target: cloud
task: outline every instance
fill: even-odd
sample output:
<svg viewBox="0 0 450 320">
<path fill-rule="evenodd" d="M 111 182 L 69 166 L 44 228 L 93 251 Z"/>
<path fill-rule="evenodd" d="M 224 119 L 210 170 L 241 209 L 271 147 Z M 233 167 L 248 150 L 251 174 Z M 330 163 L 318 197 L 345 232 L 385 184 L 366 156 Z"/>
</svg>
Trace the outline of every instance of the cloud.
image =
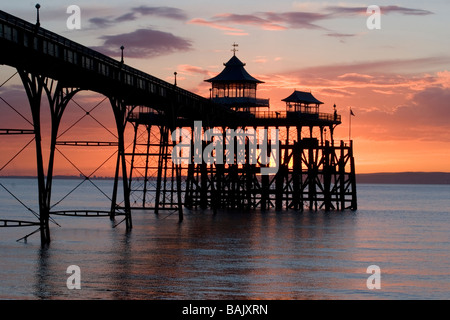
<svg viewBox="0 0 450 320">
<path fill-rule="evenodd" d="M 410 99 L 399 105 L 395 106 L 391 106 L 391 110 L 383 110 L 377 109 L 369 110 L 359 109 L 354 123 L 361 125 L 361 130 L 358 130 L 358 136 L 375 140 L 412 140 L 435 141 L 443 141 L 450 142 L 450 134 L 448 130 L 448 120 L 450 117 L 450 109 L 447 104 L 450 98 L 450 89 L 433 85 L 423 90 L 412 95 Z M 389 93 L 389 97 L 383 99 L 390 99 L 394 93 Z M 367 97 L 371 98 L 369 94 Z"/>
<path fill-rule="evenodd" d="M 149 28 L 147 29 L 140 29 L 127 33 L 115 35 L 110 35 L 99 38 L 104 41 L 103 45 L 91 48 L 110 56 L 116 57 L 120 56 L 120 46 L 125 46 L 125 56 L 135 58 L 141 58 L 164 55 L 179 51 L 187 51 L 191 49 L 191 41 L 174 35 L 171 33 L 155 30 Z M 137 20 L 139 18 L 145 16 L 153 16 L 182 21 L 187 20 L 187 15 L 183 10 L 176 8 L 161 6 L 163 7 L 152 7 L 143 5 L 131 8 L 130 11 L 119 16 L 95 17 L 88 20 L 92 26 L 104 29 L 118 23 Z"/>
<path fill-rule="evenodd" d="M 0 88 L 0 107 L 2 111 L 2 115 L 0 118 L 0 126 L 4 128 L 25 128 L 23 129 L 31 128 L 30 122 L 32 122 L 32 118 L 29 105 L 25 91 L 22 84 L 14 84 L 12 85 L 6 85 Z"/>
<path fill-rule="evenodd" d="M 330 32 L 332 33 L 327 33 L 326 36 L 331 37 L 337 38 L 340 39 L 340 42 L 343 43 L 345 42 L 345 39 L 351 38 L 357 36 L 357 34 L 349 34 L 334 32 Z"/>
<path fill-rule="evenodd" d="M 400 13 L 398 14 L 409 15 L 423 16 L 433 14 L 433 12 L 427 10 L 410 8 L 403 7 L 393 5 L 389 6 L 380 6 L 381 14 Z M 334 14 L 340 14 L 351 15 L 355 14 L 366 15 L 367 13 L 367 7 L 356 7 L 334 6 L 329 6 L 324 9 Z"/>
<path fill-rule="evenodd" d="M 187 23 L 193 24 L 202 25 L 213 28 L 222 30 L 238 32 L 242 32 L 243 30 L 231 27 L 226 26 L 213 22 L 202 19 L 193 19 Z"/>
<path fill-rule="evenodd" d="M 241 25 L 251 25 L 255 26 L 260 27 L 265 30 L 282 30 L 286 29 L 286 27 L 276 24 L 269 18 L 260 17 L 256 14 L 251 15 L 245 14 L 246 15 L 238 14 L 234 14 L 227 13 L 223 14 L 217 15 L 212 19 L 219 23 L 231 23 Z"/>
<path fill-rule="evenodd" d="M 285 78 L 291 81 L 291 88 L 302 88 L 317 93 L 317 97 L 328 104 L 336 102 L 339 112 L 343 112 L 343 105 L 347 109 L 350 105 L 357 115 L 353 124 L 355 137 L 375 141 L 417 141 L 450 142 L 450 133 L 448 129 L 448 119 L 450 119 L 450 72 L 444 69 L 449 65 L 449 57 L 428 57 L 430 58 L 370 61 L 339 65 L 330 65 L 304 68 L 291 73 L 277 75 L 277 80 Z M 415 67 L 421 69 L 440 65 L 441 71 L 435 72 L 416 72 Z"/>
<path fill-rule="evenodd" d="M 268 62 L 268 59 L 266 57 L 262 56 L 259 56 L 251 62 L 259 64 L 264 64 Z"/>
<path fill-rule="evenodd" d="M 299 78 L 305 78 L 313 80 L 318 78 L 332 80 L 348 80 L 360 82 L 362 74 L 365 77 L 372 76 L 371 83 L 386 83 L 393 84 L 401 82 L 404 78 L 403 74 L 417 74 L 424 70 L 428 70 L 431 68 L 446 68 L 450 63 L 450 56 L 437 56 L 412 59 L 396 59 L 372 61 L 364 61 L 348 63 L 343 63 L 308 67 L 290 71 L 290 76 L 295 75 Z M 433 79 L 422 76 L 422 81 L 433 81 Z M 357 80 L 355 75 L 359 75 Z"/>
<path fill-rule="evenodd" d="M 348 81 L 357 82 L 365 82 L 369 81 L 375 77 L 369 75 L 356 73 L 345 73 L 347 74 L 339 75 L 337 78 Z"/>
<path fill-rule="evenodd" d="M 200 67 L 184 64 L 183 65 L 179 65 L 177 69 L 179 73 L 190 74 L 199 74 L 208 76 L 212 76 L 214 73 Z"/>
<path fill-rule="evenodd" d="M 343 40 L 356 36 L 356 34 L 341 33 L 333 31 L 319 25 L 319 22 L 338 18 L 342 16 L 363 15 L 367 15 L 367 7 L 328 6 L 316 12 L 295 11 L 289 12 L 258 12 L 251 14 L 246 14 L 224 13 L 216 15 L 208 19 L 202 19 L 198 18 L 190 20 L 189 23 L 202 25 L 216 29 L 227 30 L 227 28 L 237 29 L 236 26 L 245 26 L 243 25 L 254 26 L 266 30 L 273 30 L 277 31 L 291 29 L 305 29 L 322 30 L 327 31 L 326 36 L 339 38 L 343 43 Z M 408 15 L 423 16 L 433 14 L 433 12 L 427 10 L 403 7 L 391 5 L 392 6 L 381 6 L 381 10 L 382 14 L 398 13 L 404 15 Z"/>
<path fill-rule="evenodd" d="M 287 29 L 289 28 L 294 29 L 325 29 L 315 24 L 318 21 L 323 20 L 328 18 L 328 14 L 319 13 L 303 12 L 287 12 L 281 13 L 267 12 L 262 14 L 267 18 L 268 21 L 279 23 L 286 25 L 282 28 Z"/>
<path fill-rule="evenodd" d="M 143 16 L 147 16 L 151 15 L 175 20 L 186 21 L 188 18 L 186 14 L 183 10 L 177 8 L 169 7 L 150 7 L 143 5 L 143 6 L 132 8 L 133 13 L 138 13 L 142 15 Z"/>
<path fill-rule="evenodd" d="M 436 82 L 439 83 L 440 87 L 448 89 L 450 89 L 450 71 L 444 70 L 446 71 L 437 72 L 437 77 Z"/>
<path fill-rule="evenodd" d="M 436 86 L 432 86 L 415 94 L 411 102 L 410 106 L 400 109 L 395 111 L 402 117 L 408 117 L 411 122 L 426 124 L 433 126 L 443 126 L 448 127 L 448 119 L 450 119 L 450 108 L 448 102 L 450 99 L 450 89 Z"/>
<path fill-rule="evenodd" d="M 342 103 L 354 103 L 363 106 L 366 110 L 377 107 L 385 108 L 390 111 L 396 106 L 401 104 L 418 92 L 422 91 L 432 86 L 436 86 L 450 89 L 450 71 L 444 71 L 450 64 L 450 56 L 437 56 L 412 59 L 389 59 L 370 61 L 359 61 L 348 63 L 329 64 L 285 70 L 281 72 L 253 75 L 266 83 L 258 88 L 260 92 L 264 90 L 270 91 L 270 96 L 279 95 L 283 99 L 295 89 L 306 91 L 321 92 L 325 96 L 339 97 L 343 98 L 352 96 L 352 100 L 342 101 Z M 273 105 L 281 105 L 277 99 L 270 99 Z M 442 70 L 437 72 L 430 72 L 430 70 Z M 259 60 L 264 57 L 254 57 Z M 372 97 L 366 99 L 366 95 Z"/>
<path fill-rule="evenodd" d="M 391 95 L 396 94 L 396 92 L 392 90 L 378 90 L 374 89 L 373 92 L 386 95 Z"/>
<path fill-rule="evenodd" d="M 334 64 L 308 67 L 258 77 L 265 81 L 264 88 L 270 91 L 271 103 L 280 108 L 284 108 L 277 98 L 283 98 L 291 93 L 294 89 L 313 92 L 318 99 L 325 102 L 322 111 L 329 112 L 330 106 L 336 103 L 339 112 L 345 117 L 345 112 L 350 106 L 358 113 L 355 122 L 355 135 L 364 139 L 393 141 L 398 140 L 450 141 L 450 133 L 448 129 L 448 119 L 450 119 L 450 73 L 447 68 L 450 63 L 450 57 L 428 57 L 415 59 L 399 59 L 372 61 L 363 61 L 344 64 Z M 435 72 L 425 71 L 431 69 L 441 69 Z"/>
<path fill-rule="evenodd" d="M 250 35 L 249 33 L 245 32 L 225 32 L 226 35 L 235 36 L 246 36 Z"/>
<path fill-rule="evenodd" d="M 134 12 L 129 12 L 114 19 L 114 23 L 115 22 L 132 21 L 137 19 L 137 18 Z"/>
<path fill-rule="evenodd" d="M 89 19 L 89 22 L 95 27 L 100 28 L 104 28 L 108 27 L 114 23 L 114 21 L 108 18 L 104 18 L 97 17 Z"/>
<path fill-rule="evenodd" d="M 255 26 L 264 30 L 286 30 L 291 28 L 298 29 L 325 29 L 314 23 L 326 18 L 327 14 L 302 12 L 286 12 L 282 13 L 270 12 L 259 12 L 261 13 L 247 14 L 241 14 L 225 13 L 216 15 L 208 20 L 196 18 L 189 21 L 188 23 L 204 25 L 213 28 L 232 31 L 244 31 L 235 27 L 238 25 L 246 25 Z M 234 30 L 229 30 L 230 28 Z"/>
<path fill-rule="evenodd" d="M 178 37 L 170 33 L 149 29 L 139 29 L 129 33 L 115 35 L 103 36 L 100 38 L 104 40 L 103 45 L 98 47 L 92 47 L 92 49 L 97 50 L 107 55 L 116 57 L 120 56 L 120 46 L 124 45 L 124 56 L 134 58 L 148 58 L 148 57 L 164 55 L 179 51 L 187 51 L 191 50 L 191 41 Z"/>
<path fill-rule="evenodd" d="M 353 37 L 357 35 L 355 34 L 349 34 L 341 33 L 333 32 L 335 33 L 331 33 L 325 34 L 330 37 L 344 38 Z"/>
<path fill-rule="evenodd" d="M 324 88 L 326 89 L 322 89 L 318 90 L 320 93 L 326 95 L 336 97 L 349 97 L 354 95 L 355 94 L 347 90 L 338 89 L 334 89 Z"/>
<path fill-rule="evenodd" d="M 183 10 L 177 8 L 167 7 L 151 7 L 143 5 L 144 6 L 136 7 L 132 8 L 131 11 L 125 13 L 117 17 L 110 16 L 106 17 L 95 17 L 88 20 L 94 27 L 103 28 L 108 27 L 121 22 L 132 21 L 137 20 L 141 16 L 155 16 L 164 18 L 169 19 L 181 21 L 186 21 L 188 18 L 186 14 Z"/>
</svg>

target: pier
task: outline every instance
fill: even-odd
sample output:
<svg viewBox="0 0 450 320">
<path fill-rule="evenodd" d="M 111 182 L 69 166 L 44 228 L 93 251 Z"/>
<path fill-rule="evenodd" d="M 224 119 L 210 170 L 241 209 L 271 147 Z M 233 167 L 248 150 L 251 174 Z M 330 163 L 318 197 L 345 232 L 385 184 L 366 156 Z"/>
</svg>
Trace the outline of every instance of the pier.
<svg viewBox="0 0 450 320">
<path fill-rule="evenodd" d="M 8 135 L 32 135 L 36 154 L 39 211 L 34 213 L 37 221 L 0 220 L 0 227 L 27 226 L 38 226 L 42 244 L 51 243 L 50 222 L 53 215 L 63 216 L 123 218 L 127 231 L 133 228 L 132 212 L 136 210 L 148 210 L 158 214 L 163 211 L 178 212 L 179 220 L 183 220 L 183 210 L 232 209 L 244 212 L 252 209 L 269 210 L 357 210 L 357 204 L 353 142 L 334 141 L 334 130 L 341 122 L 341 115 L 320 112 L 321 102 L 311 92 L 295 91 L 283 100 L 286 104 L 285 111 L 270 111 L 270 100 L 257 97 L 257 86 L 263 83 L 245 71 L 245 64 L 236 55 L 236 49 L 220 74 L 206 81 L 211 84 L 210 97 L 203 97 L 178 87 L 176 83 L 169 83 L 102 54 L 41 27 L 0 10 L 0 63 L 16 69 L 26 92 L 32 117 L 31 128 L 0 128 L 3 143 L 7 143 Z M 56 146 L 75 147 L 110 147 L 118 149 L 110 211 L 82 210 L 53 211 L 51 200 Z M 115 141 L 75 140 L 65 141 L 59 139 L 58 130 L 67 105 L 76 94 L 87 90 L 101 94 L 109 101 L 115 121 L 117 136 Z M 45 155 L 41 142 L 42 138 L 41 101 L 44 97 L 48 100 L 51 117 L 50 153 Z M 125 130 L 127 126 L 133 129 L 132 150 L 126 149 Z M 124 201 L 117 203 L 120 182 Z"/>
</svg>

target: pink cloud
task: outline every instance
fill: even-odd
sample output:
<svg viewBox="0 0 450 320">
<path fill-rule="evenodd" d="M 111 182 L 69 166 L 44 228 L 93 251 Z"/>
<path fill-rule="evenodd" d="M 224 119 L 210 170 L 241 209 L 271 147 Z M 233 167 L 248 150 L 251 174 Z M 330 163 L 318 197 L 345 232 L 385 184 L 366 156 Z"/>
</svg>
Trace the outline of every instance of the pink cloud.
<svg viewBox="0 0 450 320">
<path fill-rule="evenodd" d="M 326 65 L 303 68 L 283 73 L 259 75 L 260 79 L 266 82 L 258 89 L 271 99 L 271 106 L 281 109 L 285 106 L 279 101 L 295 90 L 311 91 L 317 98 L 325 103 L 321 108 L 322 112 L 330 112 L 330 106 L 336 103 L 339 114 L 343 115 L 343 125 L 339 126 L 339 130 L 348 125 L 347 111 L 350 106 L 358 115 L 352 123 L 354 134 L 361 139 L 383 141 L 403 141 L 410 140 L 435 141 L 450 142 L 450 132 L 448 128 L 450 92 L 450 72 L 445 69 L 450 61 L 450 57 L 427 57 L 429 58 L 365 61 L 353 63 Z M 442 68 L 437 72 L 424 72 L 423 70 L 432 69 Z"/>
<path fill-rule="evenodd" d="M 213 17 L 212 20 L 221 23 L 232 23 L 242 25 L 250 25 L 259 26 L 265 30 L 285 30 L 286 27 L 278 25 L 267 19 L 262 18 L 257 16 L 256 14 L 252 15 L 245 15 L 237 14 L 223 13 L 225 14 L 220 14 Z"/>
<path fill-rule="evenodd" d="M 365 91 L 364 100 L 358 101 L 357 96 L 345 100 L 348 104 L 353 103 L 352 107 L 356 112 L 357 115 L 351 123 L 354 128 L 355 136 L 369 140 L 393 141 L 400 140 L 441 141 L 446 143 L 450 142 L 450 133 L 448 130 L 448 119 L 450 119 L 450 109 L 447 102 L 450 101 L 450 89 L 432 85 L 419 92 L 413 93 L 407 98 L 400 102 L 400 92 L 396 91 L 395 89 L 388 93 L 388 97 L 384 93 Z M 379 107 L 365 108 L 364 104 L 376 100 L 385 102 L 385 108 Z"/>
<path fill-rule="evenodd" d="M 341 97 L 341 98 L 345 97 L 349 97 L 354 96 L 354 93 L 350 91 L 341 89 L 335 89 L 328 88 L 324 89 L 319 89 L 318 92 L 323 95 L 335 97 Z"/>
<path fill-rule="evenodd" d="M 356 36 L 356 34 L 342 33 L 330 30 L 319 25 L 319 22 L 338 18 L 343 15 L 349 16 L 354 15 L 367 15 L 367 7 L 328 6 L 320 12 L 306 12 L 302 11 L 282 12 L 258 12 L 251 14 L 246 14 L 224 13 L 216 15 L 207 20 L 203 19 L 194 19 L 189 22 L 199 24 L 213 28 L 225 30 L 228 28 L 236 29 L 229 25 L 249 25 L 258 27 L 264 30 L 272 30 L 277 31 L 291 29 L 314 29 L 327 31 L 326 36 L 339 38 L 341 42 Z M 382 6 L 381 10 L 383 14 L 396 13 L 407 15 L 423 16 L 433 14 L 432 12 L 426 10 L 402 7 L 398 6 Z"/>
<path fill-rule="evenodd" d="M 450 72 L 442 71 L 438 73 L 425 73 L 421 70 L 428 69 L 445 68 L 450 62 L 450 57 L 428 57 L 430 58 L 388 60 L 372 61 L 326 65 L 303 68 L 273 75 L 269 75 L 263 80 L 269 83 L 273 81 L 275 86 L 297 88 L 304 87 L 312 89 L 343 89 L 347 88 L 354 91 L 356 89 L 368 89 L 388 91 L 394 90 L 405 94 L 405 92 L 413 93 L 420 91 L 433 85 L 440 85 L 443 87 L 450 87 Z"/>
<path fill-rule="evenodd" d="M 208 76 L 212 76 L 213 74 L 213 73 L 205 69 L 199 67 L 186 64 L 182 64 L 184 65 L 179 65 L 177 69 L 179 73 L 194 74 L 199 74 Z"/>
<path fill-rule="evenodd" d="M 190 20 L 188 23 L 191 24 L 196 24 L 205 26 L 213 28 L 227 31 L 242 32 L 243 30 L 226 26 L 216 23 L 202 19 L 197 18 L 197 19 Z"/>
<path fill-rule="evenodd" d="M 246 36 L 250 35 L 249 33 L 245 32 L 225 32 L 226 35 L 234 36 L 238 36 L 238 37 L 242 36 Z"/>
<path fill-rule="evenodd" d="M 268 62 L 267 58 L 263 57 L 257 57 L 257 59 L 255 59 L 252 61 L 253 63 L 264 64 Z"/>
<path fill-rule="evenodd" d="M 348 81 L 357 82 L 361 81 L 366 82 L 374 78 L 374 77 L 369 75 L 356 73 L 345 73 L 347 74 L 339 75 L 338 77 L 339 79 Z"/>
<path fill-rule="evenodd" d="M 319 13 L 293 12 L 278 13 L 272 12 L 261 12 L 263 13 L 245 14 L 222 13 L 214 16 L 208 20 L 196 18 L 190 21 L 189 23 L 198 24 L 218 29 L 231 31 L 242 32 L 244 31 L 230 26 L 231 25 L 248 25 L 258 27 L 264 30 L 272 30 L 276 31 L 285 30 L 292 28 L 296 29 L 300 28 L 311 29 L 324 29 L 314 23 L 326 17 L 327 16 Z"/>
<path fill-rule="evenodd" d="M 396 92 L 392 90 L 375 90 L 374 88 L 373 92 L 382 94 L 387 95 L 391 95 L 396 94 Z"/>
</svg>

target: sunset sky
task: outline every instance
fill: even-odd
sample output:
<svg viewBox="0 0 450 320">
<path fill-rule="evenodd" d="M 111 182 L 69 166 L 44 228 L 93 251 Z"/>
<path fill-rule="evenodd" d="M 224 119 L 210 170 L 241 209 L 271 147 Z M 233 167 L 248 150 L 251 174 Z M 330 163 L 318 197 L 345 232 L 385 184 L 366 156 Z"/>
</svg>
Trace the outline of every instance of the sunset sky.
<svg viewBox="0 0 450 320">
<path fill-rule="evenodd" d="M 284 0 L 172 1 L 102 1 L 48 1 L 42 0 L 40 12 L 41 26 L 120 60 L 120 46 L 125 45 L 125 63 L 169 82 L 173 82 L 174 72 L 178 72 L 177 83 L 181 87 L 208 98 L 210 84 L 203 81 L 220 72 L 233 54 L 231 50 L 233 42 L 239 45 L 237 55 L 246 65 L 246 70 L 255 77 L 265 82 L 258 87 L 258 98 L 270 98 L 272 110 L 285 110 L 282 100 L 296 90 L 311 91 L 315 97 L 324 102 L 320 111 L 331 113 L 334 102 L 344 122 L 336 129 L 335 139 L 349 140 L 349 108 L 353 109 L 352 128 L 357 173 L 412 171 L 450 171 L 450 6 L 448 0 L 415 1 L 288 1 Z M 17 75 L 0 89 L 1 128 L 29 128 L 28 123 L 6 105 L 5 101 L 19 109 L 30 118 L 25 94 Z M 0 9 L 31 22 L 36 22 L 35 1 L 3 1 Z M 0 174 L 34 174 L 33 144 Z M 93 141 L 99 134 L 105 134 L 105 140 L 114 140 L 109 132 L 87 117 L 70 131 Z M 2 149 L 0 168 L 29 141 L 32 137 L 1 137 Z M 69 30 L 66 25 L 68 5 L 78 5 L 81 10 L 81 30 Z M 381 7 L 381 30 L 367 29 L 367 7 L 374 4 Z M 94 94 L 75 96 L 75 101 L 89 110 L 104 98 Z M 85 152 L 92 161 L 91 171 L 115 150 L 110 149 Z M 81 109 L 72 102 L 67 114 L 74 117 L 63 118 L 62 130 L 69 128 L 77 117 L 83 116 Z M 109 107 L 106 100 L 95 111 L 104 124 L 114 129 L 112 115 L 101 116 Z M 0 85 L 16 71 L 6 66 L 0 66 Z M 61 155 L 57 155 L 60 166 L 56 174 L 79 174 L 65 169 Z"/>
</svg>

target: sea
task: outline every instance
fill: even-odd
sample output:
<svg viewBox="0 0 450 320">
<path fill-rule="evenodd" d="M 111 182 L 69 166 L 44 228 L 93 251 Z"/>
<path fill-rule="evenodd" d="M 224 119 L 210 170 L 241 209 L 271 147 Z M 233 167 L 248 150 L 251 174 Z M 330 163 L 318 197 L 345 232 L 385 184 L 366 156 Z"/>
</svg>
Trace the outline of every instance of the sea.
<svg viewBox="0 0 450 320">
<path fill-rule="evenodd" d="M 177 213 L 165 212 L 155 215 L 153 211 L 134 210 L 132 214 L 133 228 L 128 231 L 120 216 L 114 221 L 104 217 L 72 217 L 54 216 L 50 226 L 52 243 L 47 247 L 41 247 L 39 233 L 32 234 L 25 240 L 18 240 L 35 231 L 37 227 L 0 228 L 0 300 L 9 300 L 267 300 L 450 300 L 450 185 L 357 184 L 358 211 L 332 211 L 248 211 L 184 211 L 184 220 L 179 222 Z M 55 210 L 82 209 L 109 210 L 110 204 L 107 195 L 112 193 L 112 180 L 97 180 L 95 184 L 71 179 L 56 179 L 51 202 L 56 204 Z M 37 188 L 35 179 L 0 178 L 0 219 L 36 221 L 37 203 Z"/>
</svg>

